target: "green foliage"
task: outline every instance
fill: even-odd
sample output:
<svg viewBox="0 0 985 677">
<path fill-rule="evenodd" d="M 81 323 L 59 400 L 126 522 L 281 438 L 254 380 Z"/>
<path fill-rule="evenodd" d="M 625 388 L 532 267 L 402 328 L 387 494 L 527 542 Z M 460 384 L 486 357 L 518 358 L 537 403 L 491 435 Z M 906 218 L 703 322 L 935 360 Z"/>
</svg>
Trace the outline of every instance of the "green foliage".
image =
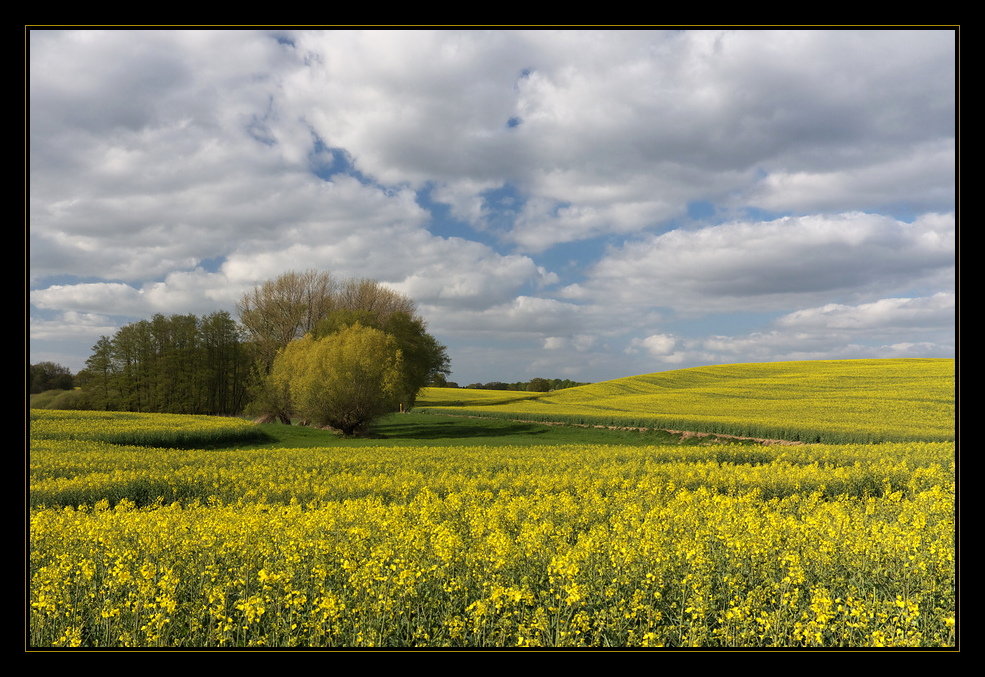
<svg viewBox="0 0 985 677">
<path fill-rule="evenodd" d="M 78 390 L 48 390 L 41 393 L 30 395 L 30 408 L 68 410 L 85 410 L 92 409 L 92 404 L 85 392 Z"/>
<path fill-rule="evenodd" d="M 582 386 L 590 384 L 583 382 L 578 382 L 567 379 L 549 379 L 537 377 L 527 382 L 519 382 L 507 383 L 495 381 L 487 383 L 474 383 L 464 387 L 468 389 L 505 391 L 546 392 Z M 453 384 L 443 384 L 436 382 L 428 385 L 439 387 L 458 387 Z"/>
<path fill-rule="evenodd" d="M 252 360 L 244 344 L 240 328 L 227 312 L 218 312 L 200 319 L 193 315 L 160 315 L 122 327 L 112 338 L 103 336 L 96 345 L 84 371 L 78 375 L 88 409 L 200 414 L 238 414 L 245 404 Z"/>
<path fill-rule="evenodd" d="M 320 338 L 309 335 L 291 343 L 277 355 L 268 382 L 268 392 L 284 393 L 283 409 L 314 425 L 335 427 L 348 437 L 380 415 L 397 410 L 406 387 L 402 355 L 396 339 L 380 330 L 357 324 Z"/>
<path fill-rule="evenodd" d="M 49 361 L 36 364 L 29 365 L 28 376 L 28 393 L 35 394 L 50 390 L 71 390 L 74 386 L 74 380 L 71 371 L 66 367 Z"/>
<path fill-rule="evenodd" d="M 392 313 L 401 312 L 413 317 L 415 310 L 413 301 L 374 280 L 364 278 L 337 280 L 329 273 L 310 270 L 303 272 L 289 271 L 272 280 L 267 280 L 244 295 L 237 307 L 241 320 L 257 349 L 262 372 L 268 374 L 278 351 L 284 349 L 290 342 L 316 331 L 317 325 L 334 312 L 343 311 L 352 313 L 344 326 L 348 326 L 357 320 L 365 326 L 374 326 L 379 322 L 386 322 Z"/>
<path fill-rule="evenodd" d="M 285 378 L 267 379 L 281 353 L 309 334 L 317 340 L 339 333 L 356 325 L 381 331 L 394 340 L 402 357 L 397 391 L 400 404 L 407 410 L 412 406 L 420 389 L 429 383 L 450 373 L 450 362 L 445 348 L 427 332 L 424 320 L 416 315 L 413 301 L 371 279 L 336 280 L 328 273 L 291 271 L 257 286 L 244 296 L 238 307 L 242 321 L 250 335 L 257 354 L 256 372 L 260 375 L 260 384 L 253 394 L 249 411 L 288 422 L 293 413 Z"/>
<path fill-rule="evenodd" d="M 257 356 L 263 376 L 269 373 L 278 350 L 313 330 L 317 322 L 337 307 L 338 282 L 329 274 L 310 271 L 301 273 L 290 271 L 273 280 L 266 281 L 245 294 L 237 306 L 240 319 L 256 349 Z"/>
<path fill-rule="evenodd" d="M 426 330 L 426 325 L 423 320 L 403 311 L 395 311 L 384 317 L 377 316 L 369 310 L 336 310 L 319 323 L 315 331 L 316 338 L 326 336 L 356 325 L 373 328 L 382 331 L 394 339 L 402 357 L 401 370 L 400 400 L 406 410 L 414 405 L 418 392 L 431 381 L 450 372 L 450 362 L 445 347 L 436 341 Z"/>
</svg>

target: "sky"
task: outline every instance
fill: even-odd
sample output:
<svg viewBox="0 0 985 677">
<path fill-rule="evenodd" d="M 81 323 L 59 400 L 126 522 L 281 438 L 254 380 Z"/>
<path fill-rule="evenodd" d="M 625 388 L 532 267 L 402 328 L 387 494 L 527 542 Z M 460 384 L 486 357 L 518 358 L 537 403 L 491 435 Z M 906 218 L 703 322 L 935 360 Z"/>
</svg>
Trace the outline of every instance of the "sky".
<svg viewBox="0 0 985 677">
<path fill-rule="evenodd" d="M 462 385 L 543 377 L 591 382 L 703 365 L 794 360 L 955 356 L 956 32 L 948 30 L 31 30 L 28 34 L 28 309 L 30 362 L 52 361 L 80 371 L 98 339 L 152 315 L 230 313 L 247 289 L 290 270 L 325 270 L 340 278 L 373 278 L 414 299 L 433 336 L 449 348 L 453 380 Z"/>
</svg>

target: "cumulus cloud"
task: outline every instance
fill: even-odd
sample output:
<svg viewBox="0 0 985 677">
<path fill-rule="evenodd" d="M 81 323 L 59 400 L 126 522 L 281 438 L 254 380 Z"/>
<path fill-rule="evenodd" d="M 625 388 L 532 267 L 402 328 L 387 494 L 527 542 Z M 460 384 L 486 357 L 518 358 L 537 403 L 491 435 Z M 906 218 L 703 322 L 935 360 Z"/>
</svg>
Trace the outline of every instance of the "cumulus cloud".
<svg viewBox="0 0 985 677">
<path fill-rule="evenodd" d="M 72 285 L 53 285 L 44 289 L 37 290 L 30 292 L 30 302 L 40 308 L 58 310 L 93 311 L 108 314 L 125 315 L 139 314 L 144 308 L 141 302 L 139 290 L 122 283 L 87 283 Z"/>
<path fill-rule="evenodd" d="M 484 309 L 457 309 L 453 312 L 447 312 L 433 307 L 428 310 L 433 318 L 432 326 L 458 335 L 485 336 L 509 340 L 519 336 L 529 337 L 541 343 L 549 339 L 557 346 L 563 335 L 572 335 L 585 327 L 585 314 L 591 315 L 591 311 L 578 305 L 552 299 L 519 295 L 510 301 Z"/>
<path fill-rule="evenodd" d="M 111 335 L 119 328 L 109 317 L 93 313 L 82 313 L 70 311 L 57 314 L 53 319 L 30 318 L 29 327 L 29 334 L 32 339 L 47 340 L 66 340 L 91 339 L 106 335 Z"/>
<path fill-rule="evenodd" d="M 628 355 L 645 356 L 651 365 L 700 364 L 820 359 L 849 359 L 903 357 L 950 357 L 954 355 L 953 330 L 955 304 L 953 292 L 942 292 L 928 297 L 914 298 L 890 298 L 856 305 L 832 304 L 795 311 L 779 317 L 768 328 L 736 335 L 684 336 L 657 334 L 632 339 L 624 352 Z M 900 336 L 925 339 L 899 341 Z"/>
<path fill-rule="evenodd" d="M 545 350 L 567 350 L 572 349 L 579 353 L 584 353 L 598 346 L 599 342 L 599 337 L 591 334 L 575 334 L 571 336 L 550 336 L 545 338 L 543 342 L 543 346 Z"/>
<path fill-rule="evenodd" d="M 579 368 L 631 372 L 638 360 L 682 364 L 733 356 L 795 354 L 789 337 L 804 335 L 803 354 L 829 354 L 854 331 L 887 352 L 929 350 L 948 341 L 935 331 L 950 312 L 934 295 L 954 288 L 955 34 L 951 31 L 509 30 L 334 31 L 86 30 L 30 31 L 30 285 L 38 337 L 55 335 L 57 322 L 77 322 L 80 336 L 101 323 L 160 313 L 228 311 L 249 286 L 292 269 L 318 268 L 343 277 L 373 277 L 414 298 L 457 351 L 479 336 L 498 359 L 561 369 L 567 356 Z M 769 312 L 777 321 L 744 333 L 731 330 L 729 315 Z M 693 317 L 718 317 L 697 331 L 677 323 Z M 705 205 L 708 222 L 692 220 L 692 205 Z"/>
<path fill-rule="evenodd" d="M 944 331 L 953 328 L 955 313 L 955 296 L 953 292 L 940 292 L 930 297 L 920 298 L 890 298 L 853 306 L 841 304 L 826 304 L 820 307 L 798 310 L 777 320 L 776 325 L 791 331 L 847 331 L 885 334 L 917 330 Z"/>
<path fill-rule="evenodd" d="M 477 310 L 503 303 L 513 298 L 521 288 L 531 283 L 550 284 L 557 278 L 538 266 L 529 257 L 516 255 L 498 256 L 482 245 L 461 241 L 444 241 L 426 261 L 416 260 L 414 270 L 393 287 L 425 304 L 439 305 L 450 310 L 467 309 Z"/>
<path fill-rule="evenodd" d="M 629 346 L 623 351 L 627 355 L 636 355 L 642 353 L 652 360 L 667 365 L 681 364 L 690 359 L 695 359 L 698 355 L 692 348 L 692 341 L 669 334 L 654 334 L 643 338 L 635 338 L 631 340 Z"/>
<path fill-rule="evenodd" d="M 285 106 L 308 110 L 307 120 L 328 145 L 347 148 L 359 170 L 388 184 L 435 182 L 457 213 L 475 219 L 481 212 L 481 192 L 506 180 L 523 186 L 523 195 L 540 205 L 519 222 L 509 239 L 535 250 L 608 231 L 625 232 L 654 226 L 698 196 L 729 196 L 748 190 L 757 170 L 769 176 L 749 202 L 803 210 L 817 208 L 818 192 L 770 188 L 800 182 L 848 184 L 862 176 L 870 184 L 868 197 L 846 207 L 864 208 L 887 195 L 892 180 L 903 178 L 914 193 L 924 192 L 937 210 L 948 182 L 947 159 L 952 156 L 954 79 L 938 75 L 953 71 L 953 34 L 948 31 L 628 31 L 476 31 L 311 32 L 295 36 L 295 51 L 312 65 L 291 75 L 285 88 Z M 909 169 L 929 151 L 943 174 L 930 186 Z M 878 87 L 872 87 L 873 72 L 857 65 L 878 58 Z M 914 74 L 922 75 L 923 88 L 913 88 Z"/>
<path fill-rule="evenodd" d="M 586 281 L 570 287 L 566 293 L 573 298 L 607 299 L 611 302 L 669 307 L 686 314 L 729 310 L 739 303 L 744 310 L 776 310 L 833 294 L 851 298 L 910 286 L 946 284 L 954 279 L 954 215 L 929 215 L 909 224 L 883 216 L 856 212 L 830 216 L 788 217 L 766 222 L 736 222 L 694 230 L 676 230 L 610 251 L 590 272 Z"/>
<path fill-rule="evenodd" d="M 917 211 L 932 211 L 953 205 L 956 155 L 953 136 L 918 144 L 898 154 L 860 167 L 851 165 L 830 169 L 791 171 L 779 170 L 767 175 L 741 199 L 749 205 L 775 211 L 827 211 L 852 207 L 864 210 L 876 209 L 897 204 L 904 194 Z"/>
</svg>

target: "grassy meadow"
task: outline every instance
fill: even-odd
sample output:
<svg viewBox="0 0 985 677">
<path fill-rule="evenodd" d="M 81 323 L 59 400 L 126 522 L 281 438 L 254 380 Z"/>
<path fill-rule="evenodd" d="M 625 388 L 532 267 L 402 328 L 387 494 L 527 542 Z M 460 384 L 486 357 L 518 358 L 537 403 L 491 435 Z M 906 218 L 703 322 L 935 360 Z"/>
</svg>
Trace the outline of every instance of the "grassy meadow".
<svg viewBox="0 0 985 677">
<path fill-rule="evenodd" d="M 885 361 L 849 365 L 798 363 L 747 365 L 650 375 L 546 394 L 437 389 L 423 393 L 419 403 L 432 413 L 395 414 L 379 422 L 370 437 L 343 440 L 326 431 L 224 418 L 35 410 L 31 412 L 29 646 L 34 647 L 405 647 L 636 647 L 695 648 L 956 647 L 953 361 Z M 769 431 L 802 431 L 805 440 L 833 433 L 835 400 L 860 429 L 861 441 L 784 445 L 670 434 L 650 424 L 647 432 L 582 426 L 659 420 L 671 391 L 690 399 L 696 424 L 713 415 L 736 424 L 728 430 L 768 430 L 743 423 L 743 416 L 771 401 Z M 901 440 L 884 412 L 928 423 Z M 853 394 L 835 373 L 844 365 L 864 391 Z M 566 411 L 575 425 L 542 425 Z M 538 420 L 526 407 L 547 406 Z"/>
</svg>

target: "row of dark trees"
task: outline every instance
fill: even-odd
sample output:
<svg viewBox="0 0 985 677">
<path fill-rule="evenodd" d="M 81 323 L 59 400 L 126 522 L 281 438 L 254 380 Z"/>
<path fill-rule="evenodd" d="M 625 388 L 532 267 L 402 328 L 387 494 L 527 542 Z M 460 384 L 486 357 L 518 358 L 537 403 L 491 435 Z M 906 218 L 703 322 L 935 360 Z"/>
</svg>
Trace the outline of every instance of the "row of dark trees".
<svg viewBox="0 0 985 677">
<path fill-rule="evenodd" d="M 504 382 L 476 383 L 470 384 L 465 388 L 475 389 L 538 392 L 546 392 L 585 385 L 589 383 L 582 382 L 578 382 L 567 379 L 547 379 L 538 377 L 526 382 L 502 383 Z M 457 384 L 448 383 L 448 387 L 458 387 Z"/>
<path fill-rule="evenodd" d="M 93 353 L 76 379 L 84 392 L 86 405 L 93 409 L 161 413 L 229 415 L 241 412 L 247 403 L 254 361 L 253 352 L 247 344 L 245 333 L 228 312 L 221 311 L 201 318 L 194 315 L 161 315 L 124 326 L 112 337 L 102 337 L 93 348 Z"/>
<path fill-rule="evenodd" d="M 74 378 L 69 368 L 49 361 L 28 365 L 28 393 L 33 394 L 40 393 L 51 390 L 71 390 L 74 386 Z"/>
</svg>

